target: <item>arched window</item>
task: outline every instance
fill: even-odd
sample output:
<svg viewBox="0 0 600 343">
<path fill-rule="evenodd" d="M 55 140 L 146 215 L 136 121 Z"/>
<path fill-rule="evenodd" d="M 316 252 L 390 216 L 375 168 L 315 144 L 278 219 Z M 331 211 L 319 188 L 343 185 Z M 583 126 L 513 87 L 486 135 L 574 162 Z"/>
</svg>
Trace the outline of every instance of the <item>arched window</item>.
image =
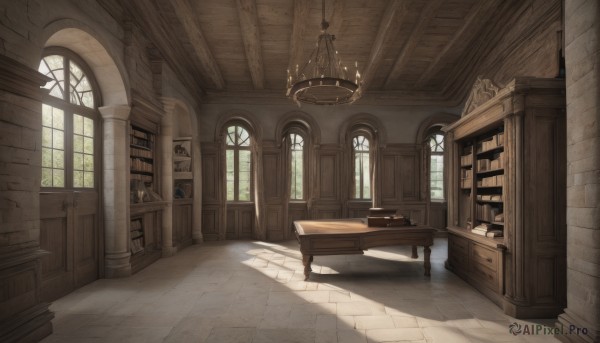
<svg viewBox="0 0 600 343">
<path fill-rule="evenodd" d="M 443 159 L 444 151 L 444 136 L 440 133 L 434 133 L 429 137 L 430 157 L 430 196 L 432 200 L 444 200 L 444 163 Z"/>
<path fill-rule="evenodd" d="M 288 137 L 289 141 L 290 157 L 290 200 L 304 200 L 305 196 L 304 188 L 305 184 L 304 179 L 304 139 L 300 134 L 294 133 L 290 133 Z"/>
<path fill-rule="evenodd" d="M 94 188 L 97 182 L 95 175 L 97 156 L 96 152 L 98 143 L 96 138 L 98 114 L 96 110 L 97 103 L 92 76 L 87 67 L 79 58 L 65 49 L 51 50 L 41 61 L 38 71 L 52 79 L 44 87 L 49 90 L 49 95 L 43 100 L 42 115 L 42 171 L 41 186 L 47 188 Z"/>
<path fill-rule="evenodd" d="M 251 172 L 252 168 L 251 153 L 251 139 L 250 135 L 246 129 L 239 125 L 232 125 L 226 128 L 226 187 L 227 201 L 252 201 L 251 193 L 252 183 Z"/>
<path fill-rule="evenodd" d="M 358 135 L 353 138 L 352 143 L 352 155 L 354 175 L 353 183 L 352 196 L 353 199 L 371 199 L 370 152 L 370 142 L 368 138 L 363 135 Z"/>
</svg>

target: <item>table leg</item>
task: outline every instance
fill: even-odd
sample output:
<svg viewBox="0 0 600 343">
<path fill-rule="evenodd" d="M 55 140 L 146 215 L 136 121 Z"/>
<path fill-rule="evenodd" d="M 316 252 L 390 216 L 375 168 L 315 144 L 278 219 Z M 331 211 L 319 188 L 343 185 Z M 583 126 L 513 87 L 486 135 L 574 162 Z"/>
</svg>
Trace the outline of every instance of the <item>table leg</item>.
<svg viewBox="0 0 600 343">
<path fill-rule="evenodd" d="M 418 258 L 417 246 L 414 246 L 413 244 L 412 249 L 412 254 L 411 258 L 415 259 Z"/>
<path fill-rule="evenodd" d="M 424 260 L 425 276 L 430 276 L 431 265 L 430 260 L 431 250 L 429 246 L 424 246 Z"/>
<path fill-rule="evenodd" d="M 310 272 L 312 271 L 311 266 L 311 264 L 313 260 L 313 256 L 311 255 L 302 255 L 302 262 L 303 260 L 304 269 L 305 281 L 309 279 Z"/>
</svg>

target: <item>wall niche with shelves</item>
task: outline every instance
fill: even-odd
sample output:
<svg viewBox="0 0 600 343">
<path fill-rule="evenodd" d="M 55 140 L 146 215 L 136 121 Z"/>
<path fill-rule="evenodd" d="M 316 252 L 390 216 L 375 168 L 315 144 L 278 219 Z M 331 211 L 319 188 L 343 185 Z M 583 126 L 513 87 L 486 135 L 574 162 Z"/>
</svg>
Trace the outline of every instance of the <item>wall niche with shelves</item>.
<svg viewBox="0 0 600 343">
<path fill-rule="evenodd" d="M 493 90 L 474 87 L 470 99 L 481 99 L 483 91 L 489 100 L 480 102 L 470 113 L 464 114 L 461 119 L 445 128 L 450 155 L 448 230 L 448 259 L 445 266 L 464 279 L 502 308 L 506 314 L 519 318 L 557 317 L 566 305 L 566 132 L 564 79 L 516 78 L 504 88 Z"/>
</svg>

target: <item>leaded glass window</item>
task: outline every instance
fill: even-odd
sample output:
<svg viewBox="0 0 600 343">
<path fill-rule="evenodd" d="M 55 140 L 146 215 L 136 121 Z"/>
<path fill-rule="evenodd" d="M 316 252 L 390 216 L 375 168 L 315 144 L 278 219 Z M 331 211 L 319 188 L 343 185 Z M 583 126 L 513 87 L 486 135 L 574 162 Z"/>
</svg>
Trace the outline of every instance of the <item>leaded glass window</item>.
<svg viewBox="0 0 600 343">
<path fill-rule="evenodd" d="M 371 197 L 370 159 L 370 143 L 368 138 L 362 135 L 360 135 L 353 138 L 352 143 L 352 151 L 354 167 L 354 175 L 353 198 L 356 199 L 370 199 Z"/>
<path fill-rule="evenodd" d="M 290 158 L 290 199 L 293 200 L 304 200 L 304 140 L 302 136 L 292 132 L 289 136 Z"/>
<path fill-rule="evenodd" d="M 431 151 L 430 166 L 430 195 L 432 200 L 444 200 L 444 176 L 443 172 L 444 166 L 443 156 L 444 150 L 444 136 L 441 134 L 433 134 L 429 139 L 429 146 Z"/>
<path fill-rule="evenodd" d="M 251 137 L 247 130 L 241 126 L 237 125 L 231 125 L 226 130 L 226 191 L 227 201 L 251 201 L 252 172 L 251 149 Z"/>
<path fill-rule="evenodd" d="M 42 171 L 41 186 L 53 188 L 95 188 L 95 153 L 96 149 L 95 134 L 95 118 L 96 118 L 94 89 L 89 74 L 85 73 L 81 62 L 75 62 L 76 57 L 69 53 L 64 54 L 52 53 L 46 56 L 41 60 L 38 71 L 51 79 L 44 87 L 49 90 L 49 95 L 44 99 L 42 107 Z"/>
</svg>

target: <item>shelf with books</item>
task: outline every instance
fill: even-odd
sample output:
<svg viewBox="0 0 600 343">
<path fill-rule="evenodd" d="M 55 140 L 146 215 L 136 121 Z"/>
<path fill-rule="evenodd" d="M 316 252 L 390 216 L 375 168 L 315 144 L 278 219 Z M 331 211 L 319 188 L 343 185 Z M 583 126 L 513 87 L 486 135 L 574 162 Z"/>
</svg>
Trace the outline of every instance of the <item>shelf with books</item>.
<svg viewBox="0 0 600 343">
<path fill-rule="evenodd" d="M 566 127 L 564 89 L 564 80 L 529 78 L 516 78 L 492 96 L 472 107 L 456 122 L 445 127 L 451 159 L 449 173 L 453 185 L 462 183 L 465 168 L 472 170 L 473 186 L 468 197 L 461 187 L 451 186 L 448 190 L 448 258 L 446 266 L 501 307 L 507 315 L 517 318 L 555 317 L 563 310 L 565 303 L 566 266 L 564 262 L 566 234 L 566 214 L 564 205 L 566 201 Z M 472 168 L 465 167 L 469 159 L 463 151 L 465 146 L 474 146 Z M 474 86 L 470 99 L 477 99 L 489 89 Z"/>
</svg>

